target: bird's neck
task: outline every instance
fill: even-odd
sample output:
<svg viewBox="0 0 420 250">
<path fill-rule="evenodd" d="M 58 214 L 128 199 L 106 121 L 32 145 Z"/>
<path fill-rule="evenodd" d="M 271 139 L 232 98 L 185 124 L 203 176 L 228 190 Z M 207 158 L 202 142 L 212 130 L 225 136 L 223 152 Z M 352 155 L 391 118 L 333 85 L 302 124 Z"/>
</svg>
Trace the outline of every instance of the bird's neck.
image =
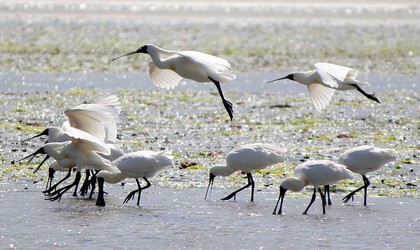
<svg viewBox="0 0 420 250">
<path fill-rule="evenodd" d="M 215 166 L 211 168 L 210 172 L 216 176 L 228 176 L 234 173 L 236 170 L 228 166 L 224 166 L 218 165 L 220 166 Z"/>
<path fill-rule="evenodd" d="M 150 57 L 151 57 L 154 64 L 159 68 L 163 69 L 167 69 L 171 68 L 171 65 L 169 65 L 168 61 L 165 60 L 166 58 L 175 54 L 177 52 L 173 51 L 167 50 L 157 47 L 154 47 L 149 53 Z"/>
<path fill-rule="evenodd" d="M 314 70 L 310 70 L 312 71 L 298 72 L 294 73 L 294 80 L 302 84 L 307 85 L 311 84 L 317 81 L 317 76 L 315 73 L 317 72 Z"/>
</svg>

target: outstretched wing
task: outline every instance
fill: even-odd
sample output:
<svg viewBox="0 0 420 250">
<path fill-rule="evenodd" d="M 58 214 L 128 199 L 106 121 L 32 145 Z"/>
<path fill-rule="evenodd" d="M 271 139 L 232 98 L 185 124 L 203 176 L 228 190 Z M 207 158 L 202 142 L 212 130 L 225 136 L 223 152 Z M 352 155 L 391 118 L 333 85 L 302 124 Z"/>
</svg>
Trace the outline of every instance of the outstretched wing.
<svg viewBox="0 0 420 250">
<path fill-rule="evenodd" d="M 310 97 L 315 108 L 319 111 L 327 107 L 329 104 L 335 92 L 335 89 L 329 88 L 322 85 L 320 84 L 314 83 L 307 86 Z"/>
<path fill-rule="evenodd" d="M 344 82 L 346 78 L 352 78 L 354 79 L 357 75 L 357 70 L 343 66 L 327 63 L 315 63 L 314 66 L 321 80 L 324 84 L 329 86 L 333 88 L 337 88 Z"/>
<path fill-rule="evenodd" d="M 181 51 L 177 53 L 177 54 L 194 63 L 202 67 L 204 71 L 209 72 L 209 74 L 214 74 L 214 76 L 210 76 L 215 78 L 218 76 L 220 82 L 225 82 L 236 79 L 236 75 L 230 72 L 231 68 L 230 63 L 226 60 L 222 58 L 211 55 L 205 53 L 194 51 Z"/>
<path fill-rule="evenodd" d="M 149 64 L 149 72 L 152 82 L 157 86 L 161 88 L 167 89 L 167 90 L 175 88 L 178 84 L 181 81 L 182 77 L 172 70 L 168 69 L 161 69 L 156 66 L 153 62 L 154 61 L 150 61 Z"/>
<path fill-rule="evenodd" d="M 93 135 L 100 140 L 105 141 L 116 142 L 117 130 L 116 123 L 120 122 L 120 115 L 121 109 L 120 104 L 116 96 L 110 96 L 100 100 L 96 103 L 88 104 L 82 104 L 64 111 L 69 120 L 70 125 L 75 128 L 77 128 Z"/>
<path fill-rule="evenodd" d="M 71 137 L 73 142 L 76 143 L 83 143 L 83 148 L 84 146 L 86 150 L 93 151 L 106 155 L 108 155 L 111 153 L 110 148 L 107 146 L 108 145 L 91 134 L 70 126 L 63 126 L 62 128 L 64 133 Z"/>
</svg>

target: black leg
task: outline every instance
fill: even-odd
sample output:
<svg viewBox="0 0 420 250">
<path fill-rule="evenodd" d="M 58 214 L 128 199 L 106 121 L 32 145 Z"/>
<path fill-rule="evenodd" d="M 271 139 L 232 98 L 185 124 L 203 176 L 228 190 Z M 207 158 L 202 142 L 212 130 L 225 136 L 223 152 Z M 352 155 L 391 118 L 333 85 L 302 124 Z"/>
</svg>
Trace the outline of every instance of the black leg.
<svg viewBox="0 0 420 250">
<path fill-rule="evenodd" d="M 248 181 L 247 185 L 246 185 L 230 194 L 227 196 L 221 199 L 222 200 L 228 200 L 232 198 L 234 196 L 236 200 L 236 194 L 244 189 L 250 187 L 248 186 L 252 186 L 252 189 L 254 188 L 254 182 L 251 173 L 247 173 L 247 177 Z M 251 201 L 253 201 L 253 190 L 252 190 L 251 197 Z"/>
<path fill-rule="evenodd" d="M 127 203 L 130 199 L 134 199 L 135 194 L 138 192 L 139 194 L 138 193 L 137 205 L 139 206 L 140 203 L 141 193 L 142 190 L 145 189 L 149 188 L 151 185 L 151 184 L 146 178 L 142 178 L 146 181 L 147 185 L 144 187 L 143 188 L 141 187 L 139 182 L 137 178 L 136 180 L 138 187 L 138 189 L 133 191 L 129 193 L 123 202 L 123 203 Z"/>
<path fill-rule="evenodd" d="M 49 190 L 47 189 L 51 188 L 52 184 L 52 181 L 54 177 L 55 171 L 53 168 L 49 168 L 48 171 L 48 177 L 47 184 L 45 190 Z"/>
<path fill-rule="evenodd" d="M 364 181 L 364 185 L 361 187 L 351 192 L 342 199 L 344 203 L 347 203 L 351 198 L 353 199 L 354 194 L 363 189 L 365 189 L 365 193 L 367 193 L 367 186 L 371 185 L 370 184 L 370 183 L 366 176 L 362 175 L 363 181 Z M 366 204 L 366 198 L 365 200 L 365 206 Z"/>
<path fill-rule="evenodd" d="M 52 186 L 50 186 L 50 188 L 42 192 L 46 195 L 47 195 L 56 189 L 58 186 L 59 185 L 71 176 L 71 173 L 72 169 L 69 169 L 69 170 L 66 176 L 54 185 Z"/>
<path fill-rule="evenodd" d="M 314 191 L 310 202 L 308 206 L 304 212 L 303 213 L 303 214 L 307 214 L 307 212 L 311 205 L 312 205 L 316 198 L 316 188 L 314 188 Z"/>
<path fill-rule="evenodd" d="M 233 110 L 232 106 L 233 106 L 231 102 L 230 102 L 225 99 L 219 82 L 214 80 L 213 79 L 209 77 L 209 78 L 216 86 L 220 96 L 223 102 L 223 104 L 225 108 L 228 113 L 231 120 L 233 120 Z"/>
<path fill-rule="evenodd" d="M 324 194 L 323 195 L 322 191 L 320 187 L 318 187 L 318 191 L 321 197 L 322 202 L 323 214 L 324 214 L 326 213 L 325 209 L 326 203 L 326 198 Z"/>
<path fill-rule="evenodd" d="M 370 182 L 366 176 L 364 175 L 362 175 L 362 176 L 364 183 L 364 206 L 367 206 L 367 189 L 370 184 Z"/>
<path fill-rule="evenodd" d="M 96 176 L 99 171 L 98 170 L 94 173 L 93 174 L 90 180 L 91 190 L 89 197 L 89 199 L 92 199 L 94 191 L 96 187 L 97 178 Z"/>
<path fill-rule="evenodd" d="M 59 201 L 61 200 L 61 196 L 70 189 L 75 186 L 77 186 L 80 181 L 81 177 L 81 174 L 82 173 L 78 172 L 76 173 L 76 177 L 73 183 L 69 185 L 59 189 L 54 192 L 48 195 L 50 196 L 50 197 L 46 199 L 52 201 L 58 200 Z"/>
<path fill-rule="evenodd" d="M 330 197 L 330 187 L 329 185 L 325 185 L 324 187 L 325 193 L 328 199 L 328 205 L 331 206 L 332 204 Z"/>
<path fill-rule="evenodd" d="M 99 178 L 97 179 L 98 183 L 98 194 L 96 204 L 96 206 L 100 206 L 104 207 L 106 204 L 104 198 L 104 193 L 103 188 L 104 184 L 104 180 L 103 178 Z"/>
<path fill-rule="evenodd" d="M 356 84 L 352 84 L 356 89 L 359 92 L 369 99 L 374 101 L 378 103 L 380 103 L 379 99 L 372 94 L 369 94 L 367 93 L 363 90 L 357 85 Z"/>
<path fill-rule="evenodd" d="M 89 189 L 90 185 L 90 178 L 89 178 L 91 173 L 89 169 L 86 169 L 85 174 L 85 179 L 83 183 L 81 188 L 80 189 L 80 194 L 83 198 L 86 195 Z M 77 188 L 75 191 L 76 195 L 72 195 L 74 196 L 77 196 Z"/>
<path fill-rule="evenodd" d="M 278 213 L 279 214 L 281 215 L 282 213 L 282 206 L 284 197 L 287 190 L 288 189 L 284 189 L 281 185 L 280 188 L 280 190 L 279 197 L 277 201 L 276 205 L 274 209 L 273 214 L 277 213 L 276 212 L 277 207 L 280 201 L 280 207 Z"/>
</svg>

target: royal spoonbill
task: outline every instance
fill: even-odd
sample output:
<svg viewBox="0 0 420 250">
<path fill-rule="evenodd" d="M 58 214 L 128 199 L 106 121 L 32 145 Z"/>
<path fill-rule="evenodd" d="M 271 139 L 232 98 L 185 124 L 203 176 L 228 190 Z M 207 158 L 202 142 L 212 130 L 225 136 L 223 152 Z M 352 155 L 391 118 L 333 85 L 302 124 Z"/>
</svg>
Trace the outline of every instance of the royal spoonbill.
<svg viewBox="0 0 420 250">
<path fill-rule="evenodd" d="M 287 190 L 290 190 L 294 192 L 300 192 L 306 185 L 311 185 L 315 188 L 310 202 L 303 214 L 307 214 L 307 211 L 315 200 L 317 189 L 322 199 L 322 204 L 323 214 L 325 214 L 326 199 L 321 189 L 321 186 L 333 184 L 341 180 L 353 178 L 353 173 L 349 170 L 344 165 L 338 164 L 328 160 L 317 160 L 305 162 L 296 167 L 294 174 L 296 176 L 286 178 L 280 185 L 280 192 L 273 214 L 275 214 L 280 201 L 280 206 L 277 214 L 282 214 L 282 210 L 283 200 Z"/>
<path fill-rule="evenodd" d="M 287 76 L 270 81 L 268 83 L 284 79 L 295 81 L 307 86 L 311 100 L 316 110 L 320 111 L 328 106 L 334 94 L 335 90 L 351 90 L 355 89 L 369 99 L 374 101 L 380 103 L 379 99 L 372 94 L 367 93 L 360 87 L 369 85 L 369 83 L 360 81 L 356 79 L 358 71 L 354 69 L 347 67 L 334 64 L 318 62 L 314 64 L 315 69 L 313 70 L 302 72 L 295 72 L 288 75 Z"/>
<path fill-rule="evenodd" d="M 350 149 L 341 154 L 338 161 L 339 163 L 344 165 L 353 172 L 361 175 L 363 179 L 364 185 L 361 187 L 353 191 L 343 198 L 344 203 L 347 203 L 352 197 L 353 199 L 354 194 L 364 188 L 364 205 L 367 206 L 367 189 L 370 184 L 366 174 L 377 170 L 383 166 L 387 163 L 393 161 L 398 157 L 395 151 L 391 149 L 385 149 L 367 145 L 355 147 Z"/>
<path fill-rule="evenodd" d="M 236 201 L 236 194 L 242 190 L 251 186 L 251 202 L 254 202 L 254 189 L 255 185 L 252 176 L 251 172 L 255 170 L 259 170 L 278 163 L 284 162 L 285 158 L 284 151 L 276 145 L 270 144 L 256 143 L 254 144 L 249 144 L 238 147 L 229 152 L 226 156 L 226 165 L 216 165 L 210 169 L 209 181 L 205 197 L 206 200 L 210 187 L 210 194 L 212 189 L 213 183 L 216 176 L 228 176 L 237 171 L 244 171 L 247 175 L 248 183 L 243 187 L 235 191 L 222 199 L 223 200 L 230 200 L 233 196 Z"/>
<path fill-rule="evenodd" d="M 104 170 L 100 171 L 97 175 L 99 193 L 98 194 L 96 205 L 99 206 L 105 206 L 105 201 L 103 195 L 103 188 L 104 182 L 111 183 L 117 183 L 127 178 L 134 178 L 137 183 L 138 189 L 133 191 L 128 194 L 123 203 L 127 203 L 130 199 L 134 199 L 136 193 L 138 193 L 137 201 L 137 205 L 140 206 L 140 199 L 142 190 L 149 188 L 151 184 L 148 179 L 154 176 L 156 173 L 164 168 L 174 166 L 172 161 L 173 157 L 169 151 L 161 151 L 159 152 L 147 150 L 143 150 L 125 154 L 111 163 L 119 172 L 115 172 Z M 142 178 L 147 184 L 143 187 L 140 186 L 138 178 Z"/>
<path fill-rule="evenodd" d="M 147 44 L 136 50 L 112 59 L 114 61 L 122 57 L 128 56 L 139 53 L 149 54 L 152 60 L 149 64 L 149 73 L 152 81 L 156 86 L 167 89 L 173 88 L 184 78 L 200 82 L 213 82 L 216 86 L 225 108 L 228 113 L 231 120 L 233 119 L 233 112 L 232 103 L 226 100 L 222 92 L 220 84 L 236 79 L 236 75 L 230 72 L 231 66 L 229 62 L 219 57 L 196 51 L 176 51 L 164 49 L 152 44 Z"/>
</svg>

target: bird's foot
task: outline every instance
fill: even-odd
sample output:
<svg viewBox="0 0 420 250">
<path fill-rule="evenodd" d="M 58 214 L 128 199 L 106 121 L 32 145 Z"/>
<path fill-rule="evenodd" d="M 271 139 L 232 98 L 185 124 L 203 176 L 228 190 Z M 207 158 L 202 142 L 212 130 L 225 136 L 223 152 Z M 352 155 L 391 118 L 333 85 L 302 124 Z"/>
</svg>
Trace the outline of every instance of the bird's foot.
<svg viewBox="0 0 420 250">
<path fill-rule="evenodd" d="M 135 195 L 138 191 L 139 190 L 135 190 L 131 192 L 127 195 L 127 196 L 123 202 L 123 204 L 128 202 L 129 200 L 134 199 Z"/>
</svg>

